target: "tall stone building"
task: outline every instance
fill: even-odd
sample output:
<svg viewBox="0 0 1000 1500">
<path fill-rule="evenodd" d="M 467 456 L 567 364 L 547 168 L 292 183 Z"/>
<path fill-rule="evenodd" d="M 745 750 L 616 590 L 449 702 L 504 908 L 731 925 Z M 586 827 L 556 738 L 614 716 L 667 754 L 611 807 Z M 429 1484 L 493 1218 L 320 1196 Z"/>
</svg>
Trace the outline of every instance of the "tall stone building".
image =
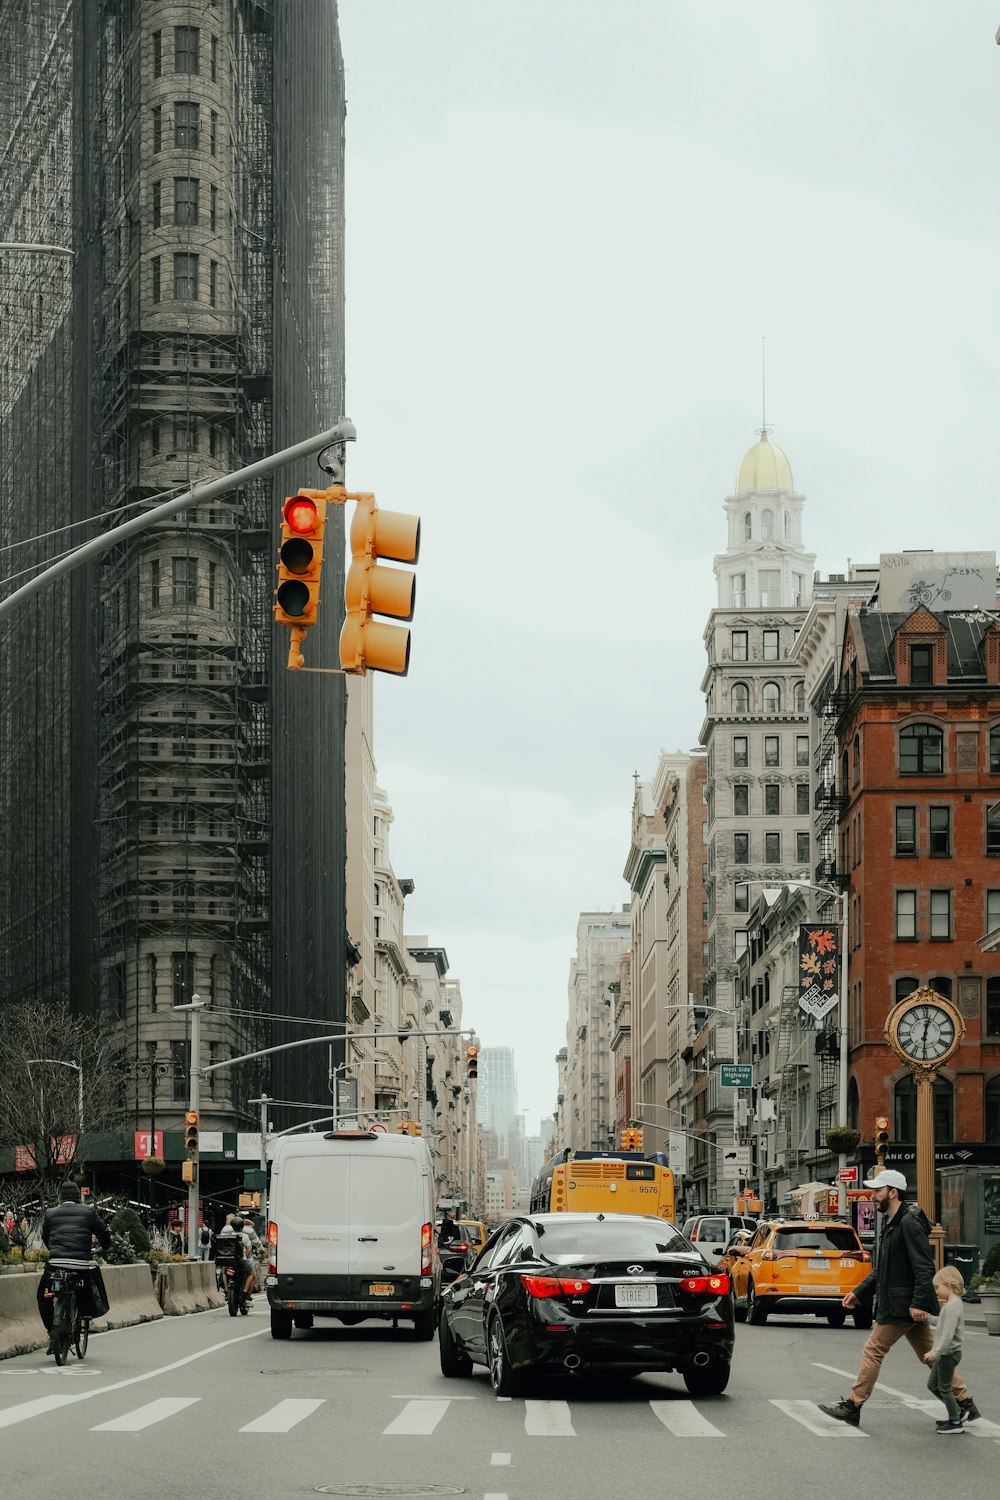
<svg viewBox="0 0 1000 1500">
<path fill-rule="evenodd" d="M 628 908 L 621 912 L 584 912 L 578 920 L 576 953 L 570 964 L 568 989 L 569 1011 L 564 1099 L 559 1108 L 566 1132 L 563 1145 L 578 1149 L 607 1149 L 612 1142 L 613 1079 L 611 1069 L 611 1039 L 616 988 L 620 981 L 622 952 L 627 950 L 632 939 Z"/>
<path fill-rule="evenodd" d="M 276 3 L 166 0 L 2 0 L 0 213 L 11 240 L 66 245 L 74 260 L 9 252 L 0 257 L 0 544 L 78 523 L 76 542 L 202 480 L 213 479 L 332 425 L 343 408 L 343 73 L 335 0 Z M 301 1021 L 344 1022 L 346 978 L 343 680 L 288 673 L 271 610 L 278 509 L 282 495 L 323 479 L 312 462 L 180 515 L 106 552 L 100 562 L 49 588 L 13 618 L 0 671 L 0 780 L 9 867 L 0 916 L 2 1002 L 64 994 L 124 1042 L 131 1069 L 128 1108 L 137 1128 L 177 1126 L 187 1095 L 185 1024 L 171 1009 L 197 992 L 209 1005 L 202 1024 L 203 1062 L 302 1037 Z M 263 1086 L 279 1101 L 327 1098 L 326 1053 L 304 1048 L 272 1058 L 270 1067 L 219 1072 L 204 1099 L 204 1126 L 233 1129 L 258 1117 L 245 1101 Z M 343 517 L 335 510 L 328 525 L 323 605 L 308 646 L 315 664 L 335 661 L 341 606 Z M 21 555 L 33 562 L 68 544 L 63 535 Z M 278 1127 L 298 1117 L 275 1105 Z"/>
</svg>

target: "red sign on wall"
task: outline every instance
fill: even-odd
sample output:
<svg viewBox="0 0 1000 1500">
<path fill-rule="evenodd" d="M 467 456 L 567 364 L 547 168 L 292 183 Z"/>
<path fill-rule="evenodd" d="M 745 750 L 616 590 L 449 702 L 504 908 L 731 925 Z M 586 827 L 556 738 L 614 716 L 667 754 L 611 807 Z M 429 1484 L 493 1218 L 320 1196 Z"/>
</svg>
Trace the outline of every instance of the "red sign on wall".
<svg viewBox="0 0 1000 1500">
<path fill-rule="evenodd" d="M 135 1160 L 142 1160 L 152 1156 L 163 1157 L 163 1134 L 161 1130 L 154 1133 L 136 1131 L 134 1137 Z"/>
<path fill-rule="evenodd" d="M 858 1180 L 858 1168 L 857 1165 L 846 1167 L 838 1172 L 838 1179 L 845 1182 L 852 1182 L 856 1183 Z"/>
</svg>

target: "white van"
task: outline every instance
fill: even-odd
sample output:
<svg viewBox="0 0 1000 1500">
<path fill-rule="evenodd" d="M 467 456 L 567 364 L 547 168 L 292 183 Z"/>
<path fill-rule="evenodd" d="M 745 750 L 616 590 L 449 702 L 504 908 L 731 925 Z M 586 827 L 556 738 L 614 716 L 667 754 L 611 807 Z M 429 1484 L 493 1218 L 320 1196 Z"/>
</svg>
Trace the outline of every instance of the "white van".
<svg viewBox="0 0 1000 1500">
<path fill-rule="evenodd" d="M 417 1337 L 430 1340 L 436 1331 L 437 1279 L 433 1240 L 433 1180 L 429 1150 L 423 1138 L 349 1128 L 332 1134 L 282 1137 L 275 1142 L 269 1190 L 267 1291 L 273 1339 L 289 1339 L 294 1327 L 310 1329 L 315 1315 L 335 1317 L 350 1325 L 372 1318 L 413 1321 Z"/>
</svg>

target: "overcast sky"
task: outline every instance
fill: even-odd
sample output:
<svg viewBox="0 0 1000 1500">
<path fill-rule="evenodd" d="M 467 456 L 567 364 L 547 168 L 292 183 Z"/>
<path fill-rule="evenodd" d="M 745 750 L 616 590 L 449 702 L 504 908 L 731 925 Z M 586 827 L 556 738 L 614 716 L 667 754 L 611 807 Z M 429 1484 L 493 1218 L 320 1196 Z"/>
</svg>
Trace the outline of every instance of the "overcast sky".
<svg viewBox="0 0 1000 1500">
<path fill-rule="evenodd" d="M 803 535 L 823 574 L 903 548 L 996 549 L 1000 260 L 1000 0 L 377 0 L 339 0 L 347 85 L 347 411 L 358 427 L 348 481 L 423 521 L 410 676 L 376 682 L 376 761 L 395 814 L 390 851 L 396 874 L 415 880 L 406 927 L 443 945 L 483 1043 L 512 1046 L 530 1131 L 555 1106 L 555 1052 L 565 1042 L 568 976 L 579 912 L 623 904 L 634 772 L 651 779 L 660 752 L 695 747 L 703 717 L 704 626 L 717 600 L 712 561 L 727 543 L 722 505 L 761 423 L 761 336 L 767 340 L 767 419 L 806 500 Z"/>
</svg>

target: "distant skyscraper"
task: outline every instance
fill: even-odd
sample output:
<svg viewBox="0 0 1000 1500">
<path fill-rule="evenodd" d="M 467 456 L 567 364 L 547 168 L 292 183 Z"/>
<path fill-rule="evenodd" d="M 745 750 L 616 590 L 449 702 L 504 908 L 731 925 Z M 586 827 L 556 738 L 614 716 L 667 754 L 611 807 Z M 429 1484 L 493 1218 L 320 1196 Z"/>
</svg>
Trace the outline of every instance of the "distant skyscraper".
<svg viewBox="0 0 1000 1500">
<path fill-rule="evenodd" d="M 517 1088 L 513 1050 L 508 1047 L 484 1047 L 480 1049 L 477 1100 L 477 1120 L 480 1128 L 491 1130 L 496 1134 L 500 1158 L 509 1159 L 513 1123 L 517 1114 Z"/>
</svg>

